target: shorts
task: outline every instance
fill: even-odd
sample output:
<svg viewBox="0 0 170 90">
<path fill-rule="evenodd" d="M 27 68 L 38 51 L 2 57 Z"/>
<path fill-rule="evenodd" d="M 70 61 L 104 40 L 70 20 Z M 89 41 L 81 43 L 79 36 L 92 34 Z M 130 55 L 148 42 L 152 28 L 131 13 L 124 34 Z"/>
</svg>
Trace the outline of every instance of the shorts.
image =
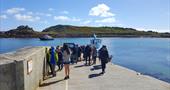
<svg viewBox="0 0 170 90">
<path fill-rule="evenodd" d="M 70 64 L 70 61 L 65 61 L 67 62 L 63 62 L 63 64 Z"/>
</svg>

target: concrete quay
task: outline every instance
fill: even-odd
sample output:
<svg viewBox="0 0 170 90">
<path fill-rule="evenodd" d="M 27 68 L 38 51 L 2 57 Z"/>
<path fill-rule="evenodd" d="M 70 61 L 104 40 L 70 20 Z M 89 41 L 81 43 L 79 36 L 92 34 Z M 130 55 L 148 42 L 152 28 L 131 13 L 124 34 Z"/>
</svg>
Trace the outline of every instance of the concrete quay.
<svg viewBox="0 0 170 90">
<path fill-rule="evenodd" d="M 170 84 L 151 77 L 150 76 L 142 75 L 138 75 L 137 72 L 133 71 L 123 67 L 109 63 L 107 64 L 106 73 L 103 75 L 100 74 L 101 71 L 99 61 L 96 65 L 88 66 L 84 66 L 84 62 L 80 62 L 77 64 L 73 65 L 72 64 L 70 68 L 71 72 L 70 75 L 70 79 L 66 80 L 63 80 L 64 76 L 64 70 L 59 72 L 57 72 L 57 76 L 44 81 L 37 89 L 38 90 L 170 90 Z"/>
<path fill-rule="evenodd" d="M 66 80 L 63 80 L 64 76 L 64 67 L 62 71 L 58 72 L 56 77 L 45 79 L 44 81 L 45 75 L 47 72 L 46 60 L 45 47 L 28 47 L 15 51 L 17 52 L 11 52 L 3 54 L 0 54 L 0 90 L 170 90 L 170 83 L 167 83 L 149 76 L 143 75 L 138 75 L 135 71 L 110 63 L 107 64 L 106 73 L 103 75 L 100 74 L 101 71 L 100 62 L 97 62 L 97 65 L 87 66 L 84 65 L 84 61 L 80 62 L 77 63 L 79 64 L 71 65 L 70 68 L 71 72 L 70 73 L 70 79 Z"/>
</svg>

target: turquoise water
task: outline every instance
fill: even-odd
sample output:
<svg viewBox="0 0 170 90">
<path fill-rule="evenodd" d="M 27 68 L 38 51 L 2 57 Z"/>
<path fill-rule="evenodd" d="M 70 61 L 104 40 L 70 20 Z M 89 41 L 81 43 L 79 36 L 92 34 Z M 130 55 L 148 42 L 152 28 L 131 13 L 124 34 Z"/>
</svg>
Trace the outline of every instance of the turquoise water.
<svg viewBox="0 0 170 90">
<path fill-rule="evenodd" d="M 170 39 L 164 38 L 101 38 L 102 40 L 102 44 L 107 46 L 110 54 L 114 56 L 112 62 L 119 65 L 129 68 L 138 72 L 140 72 L 143 74 L 149 75 L 161 80 L 163 80 L 170 83 Z M 89 44 L 91 38 L 56 38 L 55 40 L 51 41 L 40 41 L 40 40 L 36 38 L 32 39 L 19 39 L 11 38 L 5 39 L 7 38 L 1 38 L 0 41 L 0 53 L 5 53 L 11 51 L 27 46 L 55 46 L 60 45 L 65 42 L 73 42 L 82 45 Z"/>
</svg>

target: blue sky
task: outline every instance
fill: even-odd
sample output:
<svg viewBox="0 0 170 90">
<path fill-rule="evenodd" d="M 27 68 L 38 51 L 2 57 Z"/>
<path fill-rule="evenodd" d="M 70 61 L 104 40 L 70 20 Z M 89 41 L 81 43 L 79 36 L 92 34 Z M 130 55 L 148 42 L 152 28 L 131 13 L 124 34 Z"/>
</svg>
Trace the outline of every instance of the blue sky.
<svg viewBox="0 0 170 90">
<path fill-rule="evenodd" d="M 59 24 L 75 25 L 80 26 L 116 26 L 134 28 L 141 30 L 151 30 L 161 32 L 170 32 L 170 0 L 0 0 L 0 30 L 2 31 L 6 31 L 10 29 L 15 28 L 20 25 L 28 25 L 33 28 L 37 31 L 41 31 L 47 27 Z"/>
</svg>

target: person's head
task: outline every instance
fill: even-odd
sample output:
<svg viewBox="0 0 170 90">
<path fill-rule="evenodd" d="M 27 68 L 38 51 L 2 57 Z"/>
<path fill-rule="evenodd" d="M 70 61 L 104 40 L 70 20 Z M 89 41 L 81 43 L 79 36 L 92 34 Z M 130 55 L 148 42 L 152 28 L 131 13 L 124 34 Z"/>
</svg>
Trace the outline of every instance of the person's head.
<svg viewBox="0 0 170 90">
<path fill-rule="evenodd" d="M 66 49 L 67 54 L 71 54 L 70 53 L 68 45 L 64 44 L 63 47 L 64 52 Z"/>
<path fill-rule="evenodd" d="M 104 46 L 103 44 L 102 49 L 107 50 L 107 48 L 105 44 Z"/>
<path fill-rule="evenodd" d="M 50 51 L 54 51 L 54 47 L 52 45 L 50 49 L 52 50 Z"/>
<path fill-rule="evenodd" d="M 59 49 L 59 46 L 57 46 L 56 49 Z"/>
<path fill-rule="evenodd" d="M 60 52 L 61 52 L 61 47 L 59 47 L 57 51 Z"/>
<path fill-rule="evenodd" d="M 45 50 L 46 54 L 48 52 L 48 48 L 46 46 Z"/>
</svg>

